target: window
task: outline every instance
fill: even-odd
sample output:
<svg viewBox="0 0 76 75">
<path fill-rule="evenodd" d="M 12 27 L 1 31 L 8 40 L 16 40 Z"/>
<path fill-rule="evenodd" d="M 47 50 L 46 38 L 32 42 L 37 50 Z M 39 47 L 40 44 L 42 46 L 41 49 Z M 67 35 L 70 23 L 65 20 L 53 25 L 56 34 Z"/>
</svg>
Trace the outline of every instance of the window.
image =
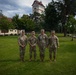
<svg viewBox="0 0 76 75">
<path fill-rule="evenodd" d="M 14 30 L 10 29 L 11 32 L 14 32 L 12 31 Z"/>
<path fill-rule="evenodd" d="M 16 30 L 15 31 L 16 33 Z"/>
</svg>

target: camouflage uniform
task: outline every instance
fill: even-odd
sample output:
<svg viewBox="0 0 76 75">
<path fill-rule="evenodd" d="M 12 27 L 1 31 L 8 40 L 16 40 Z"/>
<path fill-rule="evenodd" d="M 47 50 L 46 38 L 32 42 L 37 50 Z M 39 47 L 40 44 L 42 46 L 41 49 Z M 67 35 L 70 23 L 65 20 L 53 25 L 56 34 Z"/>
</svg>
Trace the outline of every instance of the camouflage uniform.
<svg viewBox="0 0 76 75">
<path fill-rule="evenodd" d="M 51 61 L 52 59 L 52 52 L 53 54 L 53 58 L 56 59 L 56 56 L 57 48 L 59 45 L 59 41 L 58 37 L 54 35 L 55 36 L 50 36 L 49 39 L 49 56 Z"/>
<path fill-rule="evenodd" d="M 29 37 L 29 41 L 30 51 L 29 49 L 30 53 L 30 59 L 32 59 L 32 54 L 34 51 L 34 59 L 36 59 L 36 48 L 37 40 L 36 36 L 32 37 L 33 36 Z"/>
<path fill-rule="evenodd" d="M 40 57 L 43 62 L 45 55 L 45 49 L 48 43 L 48 38 L 46 34 L 42 35 L 40 34 L 38 37 L 38 44 L 40 51 Z"/>
<path fill-rule="evenodd" d="M 23 62 L 24 60 L 25 50 L 27 43 L 27 36 L 23 35 L 25 36 L 19 36 L 18 40 L 20 53 L 20 57 Z M 24 45 L 24 47 L 20 46 L 23 45 Z"/>
</svg>

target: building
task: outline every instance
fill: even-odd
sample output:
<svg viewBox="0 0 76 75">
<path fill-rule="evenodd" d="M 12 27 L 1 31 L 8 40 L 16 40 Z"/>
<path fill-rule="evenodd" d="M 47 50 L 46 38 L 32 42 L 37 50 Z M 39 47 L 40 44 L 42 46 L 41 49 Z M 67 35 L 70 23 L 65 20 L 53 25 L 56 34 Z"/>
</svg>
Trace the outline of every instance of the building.
<svg viewBox="0 0 76 75">
<path fill-rule="evenodd" d="M 5 30 L 5 31 L 0 29 L 0 35 L 17 35 L 18 34 L 18 30 L 17 29 L 13 29 Z M 3 17 L 7 17 L 3 15 L 2 10 L 0 10 L 0 19 L 2 19 Z M 12 18 L 8 18 L 6 19 L 10 22 L 12 22 Z"/>
<path fill-rule="evenodd" d="M 18 35 L 18 30 L 16 29 L 9 29 L 8 31 L 4 33 L 1 29 L 0 31 L 0 35 Z"/>
<path fill-rule="evenodd" d="M 45 10 L 45 6 L 43 5 L 41 1 L 35 0 L 32 5 L 32 9 L 33 15 L 35 11 L 36 12 L 40 14 L 44 14 Z"/>
<path fill-rule="evenodd" d="M 24 29 L 20 30 L 16 29 L 10 29 L 4 33 L 4 31 L 2 30 L 0 30 L 0 36 L 9 35 L 20 35 L 20 34 L 22 30 L 25 31 Z"/>
<path fill-rule="evenodd" d="M 3 30 L 5 29 L 1 30 L 0 28 L 0 35 L 4 35 L 2 36 L 7 35 L 19 35 L 22 30 L 14 29 L 13 29 Z M 12 22 L 12 18 L 9 18 L 7 17 L 2 14 L 2 10 L 0 10 L 0 20 L 4 17 L 6 17 L 6 19 L 10 22 Z"/>
</svg>

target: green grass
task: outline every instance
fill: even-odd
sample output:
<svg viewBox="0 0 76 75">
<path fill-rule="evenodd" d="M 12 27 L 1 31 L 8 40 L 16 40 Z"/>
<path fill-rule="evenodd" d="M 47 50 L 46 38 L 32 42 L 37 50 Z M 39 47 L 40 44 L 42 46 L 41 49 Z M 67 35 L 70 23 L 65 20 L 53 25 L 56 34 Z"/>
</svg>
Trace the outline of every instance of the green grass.
<svg viewBox="0 0 76 75">
<path fill-rule="evenodd" d="M 39 59 L 39 50 L 37 46 L 37 61 L 33 62 L 35 61 L 29 62 L 29 46 L 27 46 L 26 51 L 25 58 L 25 62 L 20 62 L 19 59 L 19 50 L 17 40 L 17 36 L 4 36 L 6 37 L 0 36 L 0 75 L 76 75 L 76 39 L 73 40 L 75 41 L 71 41 L 71 38 L 69 37 L 62 37 L 61 38 L 62 34 L 58 34 L 60 41 L 60 47 L 57 52 L 57 61 L 55 62 L 49 62 L 49 53 L 48 49 L 46 49 L 45 56 L 45 60 L 44 62 L 40 62 Z"/>
</svg>

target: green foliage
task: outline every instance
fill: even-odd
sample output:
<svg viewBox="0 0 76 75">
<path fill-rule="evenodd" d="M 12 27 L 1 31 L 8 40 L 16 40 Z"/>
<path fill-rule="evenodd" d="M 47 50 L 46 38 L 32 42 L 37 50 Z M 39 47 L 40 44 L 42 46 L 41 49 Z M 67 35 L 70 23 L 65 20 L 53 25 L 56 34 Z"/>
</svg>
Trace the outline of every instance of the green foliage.
<svg viewBox="0 0 76 75">
<path fill-rule="evenodd" d="M 45 17 L 44 14 L 40 14 L 36 12 L 33 13 L 35 14 L 30 14 L 30 18 L 33 19 L 34 23 L 35 21 L 35 31 L 38 31 L 44 27 L 44 21 Z"/>
<path fill-rule="evenodd" d="M 57 0 L 57 3 L 59 3 L 59 6 L 57 7 L 60 14 L 61 21 L 64 34 L 65 37 L 67 33 L 67 29 L 65 25 L 67 20 L 67 16 L 65 15 L 71 15 L 75 16 L 76 14 L 76 0 Z"/>
<path fill-rule="evenodd" d="M 4 32 L 9 31 L 7 30 L 15 27 L 13 25 L 12 22 L 9 21 L 8 18 L 3 16 L 0 20 L 0 29 Z"/>
<path fill-rule="evenodd" d="M 16 29 L 20 29 L 19 26 L 20 23 L 19 16 L 17 13 L 13 18 L 12 20 L 13 24 L 14 25 Z"/>
<path fill-rule="evenodd" d="M 66 26 L 67 30 L 71 33 L 74 33 L 76 30 L 76 18 L 75 20 L 74 16 L 70 15 L 68 18 L 68 20 L 65 26 Z"/>
<path fill-rule="evenodd" d="M 45 23 L 46 23 L 44 28 L 49 31 L 52 30 L 57 30 L 58 25 L 59 21 L 59 17 L 58 19 L 59 16 L 57 11 L 53 3 L 51 3 L 53 2 L 49 3 L 45 10 Z"/>
<path fill-rule="evenodd" d="M 21 17 L 22 23 L 25 27 L 26 32 L 27 31 L 30 31 L 35 29 L 35 22 L 31 19 L 30 18 L 28 15 L 24 15 Z"/>
<path fill-rule="evenodd" d="M 23 15 L 20 19 L 18 15 L 15 15 L 13 18 L 13 24 L 14 24 L 16 28 L 22 30 L 20 29 L 25 29 L 26 31 L 30 31 L 35 29 L 35 24 L 33 20 L 31 19 L 30 18 L 28 15 Z"/>
<path fill-rule="evenodd" d="M 66 5 L 66 14 L 75 15 L 76 15 L 76 0 L 62 0 L 64 1 L 64 5 Z"/>
</svg>

